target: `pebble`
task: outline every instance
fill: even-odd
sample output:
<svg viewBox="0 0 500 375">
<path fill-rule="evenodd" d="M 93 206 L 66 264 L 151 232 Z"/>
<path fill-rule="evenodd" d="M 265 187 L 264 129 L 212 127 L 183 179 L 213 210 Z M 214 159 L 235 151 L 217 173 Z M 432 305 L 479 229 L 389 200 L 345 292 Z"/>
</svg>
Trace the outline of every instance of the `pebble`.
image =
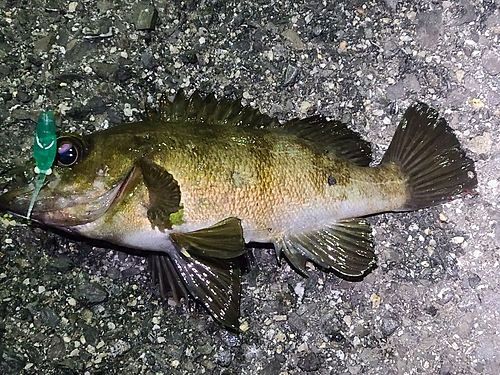
<svg viewBox="0 0 500 375">
<path fill-rule="evenodd" d="M 500 72 L 500 56 L 495 52 L 489 50 L 485 53 L 483 55 L 481 60 L 483 68 L 484 68 L 485 72 L 491 75 L 495 76 L 499 74 Z"/>
<path fill-rule="evenodd" d="M 499 185 L 499 181 L 497 180 L 489 180 L 487 184 L 489 186 L 487 187 L 493 188 L 497 188 Z"/>
<path fill-rule="evenodd" d="M 386 318 L 382 318 L 381 325 L 380 327 L 382 335 L 384 338 L 388 337 L 394 333 L 400 325 L 400 323 L 395 319 L 391 317 L 384 317 Z"/>
<path fill-rule="evenodd" d="M 417 14 L 416 19 L 417 19 L 416 34 L 416 38 L 422 46 L 427 47 L 434 47 L 436 42 L 440 37 L 442 33 L 443 22 L 442 19 L 442 11 L 438 10 L 434 10 L 432 11 L 422 12 Z"/>
<path fill-rule="evenodd" d="M 297 364 L 297 365 L 302 371 L 309 372 L 313 372 L 318 371 L 322 362 L 321 358 L 315 353 L 311 352 L 308 352 L 304 357 L 300 358 Z"/>
<path fill-rule="evenodd" d="M 308 101 L 302 101 L 300 105 L 300 111 L 305 114 L 312 110 L 314 108 L 314 104 Z"/>
<path fill-rule="evenodd" d="M 68 12 L 70 13 L 74 13 L 78 5 L 78 2 L 70 2 L 68 5 Z"/>
<path fill-rule="evenodd" d="M 297 32 L 291 29 L 286 29 L 282 34 L 282 35 L 286 40 L 291 48 L 295 49 L 300 51 L 305 49 L 305 45 L 301 39 Z"/>
<path fill-rule="evenodd" d="M 472 101 L 472 105 L 474 109 L 483 109 L 485 106 L 484 102 L 481 99 L 477 98 L 473 98 Z"/>
<path fill-rule="evenodd" d="M 488 132 L 484 132 L 483 134 L 475 137 L 469 142 L 468 147 L 471 151 L 477 154 L 489 154 L 491 151 L 492 145 L 493 143 L 491 138 L 491 134 Z"/>
<path fill-rule="evenodd" d="M 372 303 L 372 307 L 374 308 L 378 308 L 381 302 L 381 297 L 378 295 L 374 293 L 370 295 L 370 300 Z"/>
<path fill-rule="evenodd" d="M 438 294 L 439 299 L 440 298 L 439 302 L 442 306 L 443 305 L 449 302 L 453 298 L 454 294 L 454 293 L 451 289 L 447 288 L 443 288 Z"/>
<path fill-rule="evenodd" d="M 144 4 L 140 4 L 136 6 L 138 7 L 137 14 L 138 14 L 136 19 L 135 24 L 137 30 L 154 30 L 155 28 L 158 17 L 158 12 L 156 8 L 152 5 Z"/>
<path fill-rule="evenodd" d="M 107 291 L 100 285 L 96 283 L 83 283 L 77 287 L 74 293 L 75 298 L 81 302 L 85 304 L 92 305 L 100 303 L 106 300 L 108 296 Z"/>
<path fill-rule="evenodd" d="M 249 330 L 249 325 L 247 321 L 244 321 L 244 322 L 240 324 L 239 328 L 241 332 L 245 332 Z"/>
<path fill-rule="evenodd" d="M 276 321 L 286 321 L 287 319 L 287 315 L 275 315 L 274 317 L 273 315 L 273 320 Z"/>
</svg>

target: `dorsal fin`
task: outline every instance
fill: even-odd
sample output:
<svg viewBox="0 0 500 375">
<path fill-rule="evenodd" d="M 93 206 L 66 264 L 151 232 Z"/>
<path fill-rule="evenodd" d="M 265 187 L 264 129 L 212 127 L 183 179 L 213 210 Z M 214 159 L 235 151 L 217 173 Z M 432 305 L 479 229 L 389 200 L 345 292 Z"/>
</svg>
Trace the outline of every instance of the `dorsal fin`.
<svg viewBox="0 0 500 375">
<path fill-rule="evenodd" d="M 351 130 L 343 123 L 339 121 L 332 121 L 328 120 L 322 116 L 318 115 L 302 119 L 293 119 L 287 122 L 282 126 L 282 130 L 288 133 L 312 142 L 325 148 L 325 151 L 334 153 L 336 155 L 342 156 L 359 166 L 368 166 L 372 160 L 370 144 L 364 140 L 355 132 Z"/>
<path fill-rule="evenodd" d="M 203 98 L 197 90 L 189 97 L 186 96 L 183 90 L 179 90 L 171 103 L 166 97 L 162 99 L 159 111 L 160 117 L 166 121 L 176 121 L 199 122 L 210 124 L 218 124 L 253 127 L 256 128 L 271 127 L 279 125 L 278 120 L 262 113 L 258 110 L 248 106 L 243 106 L 240 100 L 235 101 L 224 98 L 217 100 L 212 93 Z"/>
<path fill-rule="evenodd" d="M 256 128 L 274 128 L 307 140 L 324 147 L 326 151 L 346 158 L 358 165 L 367 167 L 372 160 L 370 144 L 362 139 L 358 134 L 351 130 L 344 124 L 338 121 L 330 121 L 319 115 L 301 119 L 293 119 L 281 125 L 278 119 L 269 116 L 251 107 L 242 105 L 240 100 L 232 100 L 225 98 L 218 100 L 212 93 L 203 98 L 197 90 L 188 98 L 183 90 L 179 90 L 171 102 L 166 97 L 162 99 L 158 114 L 163 120 L 168 122 L 172 121 L 199 122 L 210 124 L 229 125 Z"/>
</svg>

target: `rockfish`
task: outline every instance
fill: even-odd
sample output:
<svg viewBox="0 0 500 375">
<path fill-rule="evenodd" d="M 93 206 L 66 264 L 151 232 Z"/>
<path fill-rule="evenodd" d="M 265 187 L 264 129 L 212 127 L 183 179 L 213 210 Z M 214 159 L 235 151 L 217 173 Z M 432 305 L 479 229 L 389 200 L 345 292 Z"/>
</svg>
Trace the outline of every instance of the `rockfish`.
<svg viewBox="0 0 500 375">
<path fill-rule="evenodd" d="M 162 297 L 171 296 L 176 302 L 191 297 L 203 304 L 216 320 L 226 327 L 238 327 L 240 291 L 240 258 L 246 251 L 245 243 L 272 243 L 279 257 L 284 256 L 297 271 L 306 276 L 306 262 L 310 261 L 322 268 L 349 278 L 361 278 L 377 265 L 370 225 L 363 217 L 381 212 L 415 210 L 448 201 L 474 189 L 477 184 L 473 161 L 465 155 L 451 129 L 435 110 L 422 103 L 414 103 L 405 113 L 387 151 L 378 165 L 372 166 L 370 146 L 344 124 L 319 116 L 280 122 L 236 101 L 218 100 L 212 95 L 203 98 L 197 92 L 188 98 L 180 91 L 171 102 L 164 99 L 157 113 L 151 113 L 141 122 L 124 124 L 88 135 L 62 134 L 58 137 L 58 148 L 52 174 L 47 177 L 30 216 L 35 222 L 93 239 L 104 240 L 120 246 L 148 251 L 153 281 L 159 284 Z M 0 200 L 1 210 L 25 217 L 34 186 L 30 184 L 20 188 L 5 188 Z"/>
</svg>

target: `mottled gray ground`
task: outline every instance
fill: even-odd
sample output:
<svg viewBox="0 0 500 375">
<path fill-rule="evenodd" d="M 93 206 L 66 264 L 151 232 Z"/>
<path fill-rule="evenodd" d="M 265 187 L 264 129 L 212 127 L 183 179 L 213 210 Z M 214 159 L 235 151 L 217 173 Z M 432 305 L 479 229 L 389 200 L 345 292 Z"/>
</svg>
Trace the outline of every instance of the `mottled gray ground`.
<svg viewBox="0 0 500 375">
<path fill-rule="evenodd" d="M 238 335 L 222 330 L 204 311 L 195 307 L 176 309 L 161 305 L 148 277 L 144 259 L 69 239 L 3 216 L 0 228 L 0 372 L 7 374 L 281 374 L 500 374 L 500 222 L 500 91 L 499 0 L 421 1 L 282 1 L 226 2 L 219 0 L 154 1 L 154 9 L 148 2 L 116 1 L 38 1 L 0 0 L 0 170 L 5 171 L 30 159 L 34 121 L 42 108 L 58 110 L 61 130 L 86 133 L 138 118 L 146 106 L 155 106 L 160 93 L 173 94 L 180 88 L 236 98 L 282 120 L 318 113 L 343 120 L 374 144 L 378 158 L 387 146 L 403 111 L 417 99 L 439 108 L 476 164 L 479 182 L 478 195 L 414 213 L 380 215 L 372 218 L 380 266 L 362 282 L 351 283 L 313 269 L 309 279 L 301 278 L 285 264 L 278 265 L 271 250 L 255 250 L 250 272 L 244 278 L 241 315 L 246 331 Z"/>
</svg>

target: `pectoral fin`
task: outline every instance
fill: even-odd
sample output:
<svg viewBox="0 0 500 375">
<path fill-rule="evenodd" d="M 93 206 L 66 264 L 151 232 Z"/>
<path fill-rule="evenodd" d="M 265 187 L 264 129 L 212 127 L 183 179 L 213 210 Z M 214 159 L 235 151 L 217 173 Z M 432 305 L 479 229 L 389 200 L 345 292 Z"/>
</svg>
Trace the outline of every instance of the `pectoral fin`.
<svg viewBox="0 0 500 375">
<path fill-rule="evenodd" d="M 194 256 L 199 256 L 210 257 L 220 259 L 230 259 L 235 258 L 245 253 L 245 247 L 242 228 L 240 219 L 230 217 L 219 222 L 210 227 L 190 232 L 184 233 L 177 232 L 170 235 L 171 239 L 185 251 Z"/>
<path fill-rule="evenodd" d="M 306 261 L 311 261 L 324 268 L 333 270 L 345 276 L 352 277 L 361 277 L 374 267 L 376 263 L 376 258 L 373 248 L 373 242 L 370 225 L 365 219 L 354 218 L 340 221 L 323 229 L 308 233 L 286 236 L 276 241 L 276 247 L 278 256 L 283 252 L 286 257 L 295 268 L 306 277 L 308 275 L 305 267 Z"/>
<path fill-rule="evenodd" d="M 148 190 L 149 196 L 149 205 L 147 214 L 152 226 L 157 227 L 161 230 L 172 228 L 172 214 L 180 213 L 182 208 L 180 204 L 181 196 L 179 185 L 172 175 L 162 167 L 151 161 L 146 158 L 142 158 L 137 162 L 137 166 L 141 169 L 143 176 L 144 182 Z"/>
</svg>

